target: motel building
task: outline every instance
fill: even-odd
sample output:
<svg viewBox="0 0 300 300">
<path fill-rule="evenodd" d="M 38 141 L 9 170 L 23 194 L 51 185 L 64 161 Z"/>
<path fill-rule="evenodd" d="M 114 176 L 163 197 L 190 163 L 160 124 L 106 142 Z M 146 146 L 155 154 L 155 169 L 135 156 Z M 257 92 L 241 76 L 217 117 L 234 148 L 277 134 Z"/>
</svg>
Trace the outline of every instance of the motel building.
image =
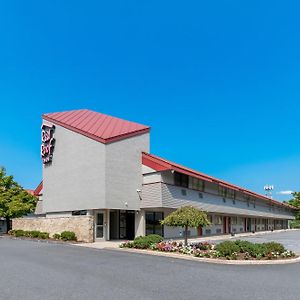
<svg viewBox="0 0 300 300">
<path fill-rule="evenodd" d="M 290 220 L 294 220 L 294 211 L 292 207 L 246 189 L 193 170 L 150 153 L 150 127 L 88 110 L 74 110 L 43 115 L 41 153 L 43 165 L 43 180 L 34 192 L 39 198 L 35 216 L 22 219 L 24 228 L 31 229 L 38 223 L 46 232 L 44 224 L 49 224 L 48 232 L 52 233 L 72 229 L 82 241 L 94 241 L 124 239 L 133 239 L 137 236 L 151 234 L 159 234 L 166 238 L 179 238 L 183 236 L 183 229 L 160 225 L 160 221 L 179 207 L 191 205 L 207 212 L 212 225 L 201 228 L 190 228 L 189 237 L 196 237 L 234 233 L 287 229 Z M 13 227 L 20 227 L 20 218 Z"/>
</svg>

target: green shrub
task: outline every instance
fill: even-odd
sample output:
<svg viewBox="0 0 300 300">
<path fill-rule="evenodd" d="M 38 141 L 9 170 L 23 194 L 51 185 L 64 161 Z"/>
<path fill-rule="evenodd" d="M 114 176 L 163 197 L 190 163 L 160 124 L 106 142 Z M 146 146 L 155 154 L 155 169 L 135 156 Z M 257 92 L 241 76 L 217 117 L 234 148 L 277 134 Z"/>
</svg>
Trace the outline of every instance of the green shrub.
<svg viewBox="0 0 300 300">
<path fill-rule="evenodd" d="M 230 241 L 225 241 L 218 244 L 215 249 L 219 252 L 222 257 L 231 257 L 236 256 L 234 255 L 240 251 L 240 247 L 234 242 Z"/>
<path fill-rule="evenodd" d="M 273 252 L 281 254 L 286 251 L 285 247 L 281 244 L 276 242 L 270 242 L 262 244 L 265 248 L 266 254 Z"/>
<path fill-rule="evenodd" d="M 55 233 L 53 236 L 54 239 L 59 240 L 61 239 L 61 235 L 59 233 Z"/>
<path fill-rule="evenodd" d="M 34 238 L 38 238 L 40 234 L 40 231 L 30 231 L 30 237 Z"/>
<path fill-rule="evenodd" d="M 45 232 L 35 231 L 26 231 L 19 229 L 15 230 L 12 230 L 8 233 L 15 236 L 16 237 L 28 237 L 33 238 L 48 239 L 49 237 L 49 233 Z"/>
<path fill-rule="evenodd" d="M 290 227 L 294 229 L 300 229 L 300 220 L 294 220 L 296 221 L 292 221 L 290 224 Z"/>
<path fill-rule="evenodd" d="M 158 243 L 162 241 L 163 241 L 163 237 L 159 236 L 161 235 L 155 234 L 149 234 L 151 235 L 147 235 L 146 238 L 148 239 L 149 243 L 154 244 Z"/>
<path fill-rule="evenodd" d="M 39 232 L 38 238 L 43 239 L 49 239 L 49 233 L 45 232 Z"/>
<path fill-rule="evenodd" d="M 24 230 L 22 230 L 18 229 L 20 230 L 15 230 L 14 232 L 14 236 L 19 237 L 25 236 L 23 235 L 25 234 Z"/>
<path fill-rule="evenodd" d="M 252 243 L 248 241 L 239 240 L 235 241 L 235 243 L 239 248 L 241 253 L 245 253 L 247 252 L 249 253 L 252 249 L 253 243 Z"/>
<path fill-rule="evenodd" d="M 63 231 L 61 234 L 61 239 L 65 241 L 76 241 L 77 239 L 77 238 L 74 232 L 68 231 Z"/>
<path fill-rule="evenodd" d="M 145 237 L 147 236 L 142 236 L 135 238 L 133 242 L 132 243 L 134 248 L 143 249 L 147 249 L 150 245 L 150 244 L 147 238 Z"/>
<path fill-rule="evenodd" d="M 162 241 L 163 239 L 160 235 L 154 234 L 149 234 L 151 235 L 144 236 L 140 236 L 134 239 L 132 247 L 140 249 L 144 249 L 151 248 L 149 247 L 153 244 L 156 244 Z"/>
</svg>

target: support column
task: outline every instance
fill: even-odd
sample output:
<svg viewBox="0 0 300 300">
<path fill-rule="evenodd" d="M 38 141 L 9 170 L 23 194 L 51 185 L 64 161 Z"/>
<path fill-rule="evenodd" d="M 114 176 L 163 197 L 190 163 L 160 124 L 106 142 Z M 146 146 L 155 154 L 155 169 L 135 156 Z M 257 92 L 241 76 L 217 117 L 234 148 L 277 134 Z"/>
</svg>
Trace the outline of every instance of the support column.
<svg viewBox="0 0 300 300">
<path fill-rule="evenodd" d="M 106 233 L 105 240 L 109 241 L 110 239 L 110 210 L 108 210 L 110 209 L 106 210 L 106 225 L 107 223 L 106 229 Z"/>
</svg>

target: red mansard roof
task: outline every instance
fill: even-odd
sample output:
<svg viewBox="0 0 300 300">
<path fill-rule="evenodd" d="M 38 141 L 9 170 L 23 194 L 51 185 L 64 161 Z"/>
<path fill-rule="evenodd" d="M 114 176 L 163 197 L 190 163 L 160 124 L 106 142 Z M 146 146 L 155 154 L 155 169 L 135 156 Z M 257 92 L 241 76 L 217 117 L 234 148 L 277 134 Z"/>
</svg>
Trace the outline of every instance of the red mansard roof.
<svg viewBox="0 0 300 300">
<path fill-rule="evenodd" d="M 149 132 L 150 131 L 150 127 L 111 116 L 85 109 L 77 110 L 62 112 L 43 114 L 43 119 L 78 133 L 105 144 Z"/>
<path fill-rule="evenodd" d="M 283 206 L 295 209 L 295 208 L 287 204 L 274 200 L 262 195 L 243 188 L 229 183 L 219 179 L 210 176 L 200 172 L 187 168 L 183 166 L 148 153 L 142 152 L 142 164 L 151 168 L 157 171 L 162 171 L 173 170 L 202 180 L 219 184 L 221 186 L 235 190 L 243 193 L 266 201 L 266 200 L 274 204 Z"/>
</svg>

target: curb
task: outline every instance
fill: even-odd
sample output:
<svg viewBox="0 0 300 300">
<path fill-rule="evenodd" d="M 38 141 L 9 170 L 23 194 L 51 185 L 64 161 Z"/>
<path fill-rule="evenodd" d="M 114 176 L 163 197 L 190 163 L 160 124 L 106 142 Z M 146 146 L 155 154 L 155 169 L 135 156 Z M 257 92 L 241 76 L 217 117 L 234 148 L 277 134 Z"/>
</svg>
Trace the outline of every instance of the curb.
<svg viewBox="0 0 300 300">
<path fill-rule="evenodd" d="M 209 263 L 213 264 L 232 265 L 279 265 L 296 263 L 300 262 L 300 256 L 295 258 L 279 260 L 227 260 L 219 259 L 203 258 L 191 256 L 183 254 L 161 252 L 148 250 L 131 249 L 119 248 L 104 248 L 104 250 L 111 250 L 125 252 L 130 253 L 143 254 L 148 255 L 165 257 L 185 260 L 201 262 Z"/>
</svg>

